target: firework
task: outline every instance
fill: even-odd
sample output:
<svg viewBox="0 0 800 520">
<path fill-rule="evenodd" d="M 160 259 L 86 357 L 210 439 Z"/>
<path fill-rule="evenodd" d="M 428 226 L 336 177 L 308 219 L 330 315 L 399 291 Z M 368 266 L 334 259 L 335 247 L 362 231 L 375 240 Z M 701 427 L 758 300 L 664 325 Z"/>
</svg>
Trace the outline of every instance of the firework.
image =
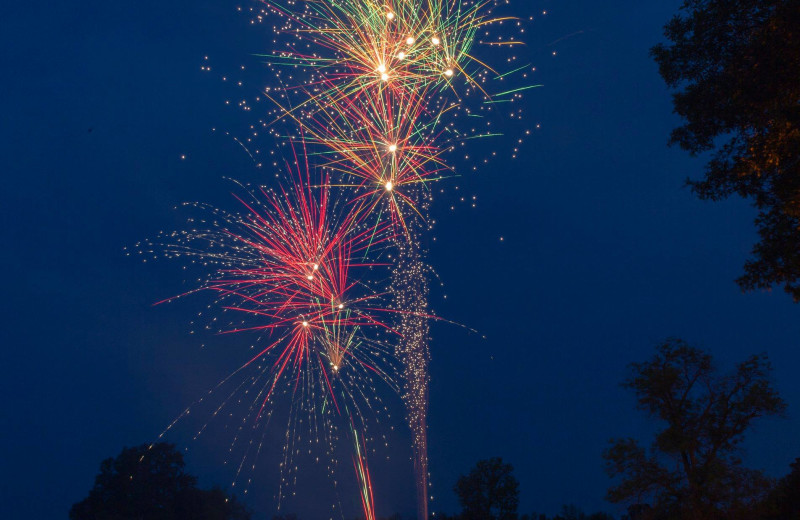
<svg viewBox="0 0 800 520">
<path fill-rule="evenodd" d="M 490 17 L 490 2 L 465 2 L 441 0 L 376 2 L 357 0 L 334 2 L 315 0 L 305 2 L 301 11 L 293 4 L 264 0 L 269 10 L 284 17 L 287 22 L 283 30 L 314 44 L 311 54 L 298 51 L 296 47 L 267 57 L 277 62 L 300 63 L 319 69 L 320 75 L 339 83 L 338 90 L 347 97 L 357 96 L 371 87 L 386 85 L 393 89 L 412 91 L 424 87 L 449 88 L 452 80 L 460 75 L 477 88 L 482 80 L 480 72 L 471 72 L 471 64 L 492 70 L 470 54 L 478 30 L 483 26 L 508 19 Z M 505 41 L 497 44 L 512 45 L 519 42 Z"/>
<path fill-rule="evenodd" d="M 428 272 L 420 237 L 429 224 L 430 183 L 454 175 L 444 155 L 466 145 L 469 139 L 494 135 L 487 117 L 496 101 L 513 102 L 526 87 L 505 90 L 491 98 L 487 83 L 527 69 L 527 65 L 500 75 L 476 57 L 473 48 L 488 25 L 513 20 L 492 15 L 495 1 L 425 0 L 308 0 L 301 2 L 262 0 L 264 7 L 255 17 L 260 24 L 269 13 L 283 18 L 281 48 L 263 56 L 275 70 L 292 70 L 291 74 L 276 73 L 276 87 L 266 87 L 255 100 L 268 99 L 273 107 L 258 129 L 290 143 L 294 167 L 285 188 L 248 190 L 238 198 L 244 211 L 231 213 L 198 204 L 209 215 L 191 230 L 173 233 L 146 247 L 212 269 L 189 294 L 204 292 L 215 295 L 215 306 L 234 318 L 217 332 L 257 334 L 260 345 L 236 373 L 252 370 L 213 413 L 217 415 L 236 395 L 247 394 L 246 423 L 267 423 L 280 396 L 288 395 L 290 412 L 282 468 L 291 468 L 300 424 L 335 444 L 339 423 L 347 424 L 365 518 L 376 518 L 371 479 L 367 465 L 367 419 L 382 384 L 402 394 L 412 435 L 418 518 L 428 520 L 428 473 L 427 434 L 429 343 Z M 234 138 L 260 168 L 261 149 L 250 149 L 258 130 L 251 124 L 246 138 Z M 506 46 L 520 43 L 503 37 L 481 43 Z M 309 160 L 323 173 L 311 182 Z M 255 105 L 242 98 L 237 105 L 248 112 Z M 257 456 L 264 441 L 249 441 Z M 249 446 L 236 475 L 251 455 Z M 389 271 L 388 279 L 374 274 Z M 471 117 L 469 127 L 460 122 Z"/>
<path fill-rule="evenodd" d="M 338 428 L 335 423 L 357 425 L 364 430 L 376 404 L 380 406 L 379 385 L 398 392 L 397 369 L 389 338 L 398 335 L 387 319 L 394 311 L 383 307 L 384 294 L 375 291 L 370 276 L 385 266 L 374 260 L 392 237 L 387 226 L 367 228 L 359 222 L 351 206 L 332 202 L 330 184 L 323 179 L 316 183 L 298 176 L 291 188 L 272 191 L 261 188 L 235 196 L 244 211 L 230 212 L 204 205 L 195 205 L 205 216 L 191 220 L 192 230 L 162 234 L 159 239 L 140 245 L 140 251 L 186 260 L 189 266 L 200 264 L 207 275 L 195 289 L 164 301 L 204 292 L 213 294 L 215 306 L 236 317 L 217 331 L 221 333 L 253 333 L 266 344 L 245 360 L 239 369 L 217 386 L 217 393 L 232 385 L 233 389 L 211 415 L 217 417 L 226 407 L 245 402 L 246 413 L 233 444 L 239 443 L 245 427 L 265 426 L 273 412 L 276 395 L 290 394 L 291 408 L 282 468 L 290 468 L 294 440 L 302 436 L 298 426 L 303 423 L 316 443 L 321 436 L 330 446 L 326 453 L 333 454 Z M 261 451 L 261 442 L 251 438 L 237 471 L 237 479 L 245 461 Z M 231 384 L 235 375 L 248 374 Z M 196 434 L 204 432 L 207 422 Z"/>
<path fill-rule="evenodd" d="M 278 119 L 289 119 L 297 125 L 331 175 L 334 185 L 352 189 L 349 202 L 378 227 L 386 218 L 393 229 L 396 255 L 391 282 L 394 308 L 400 311 L 395 352 L 403 367 L 403 395 L 412 432 L 419 519 L 427 519 L 428 471 L 427 446 L 428 367 L 429 363 L 427 305 L 428 283 L 420 243 L 420 232 L 426 225 L 428 184 L 451 174 L 442 154 L 469 139 L 453 122 L 445 122 L 445 116 L 460 110 L 472 116 L 452 82 L 460 78 L 467 87 L 463 95 L 478 91 L 484 101 L 491 101 L 483 85 L 491 74 L 502 80 L 492 69 L 470 54 L 478 29 L 509 18 L 490 18 L 490 2 L 455 2 L 439 0 L 372 2 L 368 0 L 321 1 L 310 0 L 300 5 L 268 1 L 269 10 L 285 18 L 284 31 L 299 40 L 281 52 L 266 56 L 273 64 L 305 67 L 311 72 L 305 84 L 288 86 L 285 92 L 294 92 L 290 106 L 269 96 L 278 108 Z M 516 41 L 496 41 L 494 45 L 515 45 Z M 511 90 L 500 95 L 517 94 Z"/>
<path fill-rule="evenodd" d="M 320 160 L 322 167 L 329 171 L 335 186 L 342 188 L 351 188 L 350 202 L 358 207 L 359 212 L 375 215 L 372 219 L 376 225 L 382 224 L 385 215 L 395 232 L 407 231 L 407 218 L 412 215 L 421 216 L 416 199 L 408 188 L 437 181 L 451 173 L 443 158 L 439 139 L 445 129 L 437 125 L 440 117 L 432 117 L 432 121 L 424 124 L 427 105 L 421 96 L 400 94 L 384 88 L 373 97 L 356 100 L 326 100 L 325 107 L 315 111 L 314 117 L 298 119 L 310 149 Z"/>
</svg>

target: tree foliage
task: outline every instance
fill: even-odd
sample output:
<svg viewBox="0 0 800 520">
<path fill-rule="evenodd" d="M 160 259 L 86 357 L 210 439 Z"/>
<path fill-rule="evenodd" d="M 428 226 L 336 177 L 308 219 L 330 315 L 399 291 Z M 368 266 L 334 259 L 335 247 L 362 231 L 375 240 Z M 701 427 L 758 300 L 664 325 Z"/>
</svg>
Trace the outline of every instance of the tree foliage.
<svg viewBox="0 0 800 520">
<path fill-rule="evenodd" d="M 615 520 L 609 515 L 602 512 L 598 512 L 588 515 L 575 505 L 563 505 L 560 513 L 553 517 L 552 520 Z"/>
<path fill-rule="evenodd" d="M 241 504 L 218 488 L 204 490 L 197 488 L 197 478 L 184 472 L 184 458 L 171 444 L 159 443 L 123 449 L 117 457 L 104 460 L 88 497 L 72 506 L 69 516 L 72 520 L 249 520 L 250 515 Z"/>
<path fill-rule="evenodd" d="M 492 458 L 478 461 L 468 474 L 459 478 L 454 489 L 462 507 L 461 520 L 517 520 L 517 511 L 519 499 L 519 483 L 513 475 L 513 468 L 511 464 L 503 463 L 502 458 Z"/>
<path fill-rule="evenodd" d="M 584 513 L 581 509 L 573 505 L 564 505 L 559 513 L 553 516 L 549 516 L 541 513 L 527 513 L 519 516 L 517 520 L 614 520 L 614 517 L 604 512 L 597 512 L 589 514 Z M 431 516 L 430 520 L 462 520 L 464 516 L 458 515 L 453 516 L 441 513 L 436 513 Z M 638 519 L 622 519 L 625 520 L 640 520 Z"/>
<path fill-rule="evenodd" d="M 777 482 L 777 483 L 767 496 L 760 508 L 760 513 L 757 520 L 795 520 L 800 519 L 800 457 L 791 464 L 791 472 Z"/>
<path fill-rule="evenodd" d="M 756 223 L 760 237 L 738 283 L 745 290 L 783 285 L 796 301 L 800 301 L 800 80 L 800 2 L 792 0 L 684 0 L 681 10 L 665 27 L 665 36 L 671 43 L 656 45 L 651 51 L 668 86 L 675 90 L 672 104 L 685 123 L 672 132 L 671 141 L 694 154 L 712 151 L 703 179 L 688 181 L 696 194 L 705 199 L 718 200 L 734 194 L 750 199 L 758 210 Z"/>
<path fill-rule="evenodd" d="M 786 406 L 770 382 L 770 366 L 765 356 L 753 356 L 741 363 L 729 374 L 718 374 L 710 355 L 679 340 L 669 340 L 658 347 L 656 355 L 649 361 L 630 365 L 632 374 L 622 385 L 635 393 L 640 408 L 661 424 L 649 451 L 632 439 L 614 439 L 604 454 L 608 474 L 622 480 L 610 489 L 607 496 L 610 501 L 636 503 L 653 502 L 653 511 L 640 510 L 641 518 L 690 518 L 694 520 L 748 518 L 748 512 L 763 498 L 770 481 L 760 473 L 743 467 L 739 455 L 741 442 L 756 418 L 782 414 Z"/>
</svg>

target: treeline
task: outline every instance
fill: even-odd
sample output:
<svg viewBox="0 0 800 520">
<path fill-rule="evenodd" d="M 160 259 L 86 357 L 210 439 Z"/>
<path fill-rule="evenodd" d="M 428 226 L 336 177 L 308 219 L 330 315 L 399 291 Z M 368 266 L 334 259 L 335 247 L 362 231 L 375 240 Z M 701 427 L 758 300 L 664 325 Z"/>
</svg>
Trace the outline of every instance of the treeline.
<svg viewBox="0 0 800 520">
<path fill-rule="evenodd" d="M 719 371 L 710 354 L 676 338 L 661 343 L 650 360 L 630 364 L 629 375 L 622 385 L 636 396 L 638 407 L 659 425 L 647 446 L 632 438 L 611 439 L 602 459 L 612 482 L 606 499 L 627 509 L 621 520 L 800 520 L 800 458 L 795 460 L 788 475 L 776 480 L 742 464 L 741 445 L 757 418 L 782 415 L 787 407 L 771 381 L 771 367 L 766 355 L 753 355 L 726 372 Z M 71 507 L 70 520 L 249 520 L 252 513 L 233 497 L 219 488 L 198 489 L 197 478 L 185 472 L 182 454 L 169 444 L 162 443 L 123 449 L 118 457 L 104 460 L 88 497 Z M 430 520 L 618 520 L 605 512 L 585 513 L 574 506 L 564 506 L 557 516 L 519 512 L 520 487 L 510 464 L 497 457 L 478 461 L 467 473 L 459 477 L 453 488 L 462 510 L 455 516 L 442 511 L 432 515 Z M 272 520 L 299 520 L 295 515 L 277 516 Z M 382 520 L 402 520 L 398 514 Z"/>
<path fill-rule="evenodd" d="M 485 512 L 464 511 L 460 514 L 450 515 L 443 513 L 433 513 L 429 520 L 609 520 L 694 520 L 698 519 L 711 520 L 800 520 L 800 457 L 790 465 L 790 472 L 778 480 L 770 480 L 770 484 L 757 502 L 750 505 L 746 510 L 730 511 L 720 511 L 706 516 L 694 514 L 686 510 L 676 513 L 674 509 L 655 506 L 645 503 L 636 503 L 628 505 L 626 513 L 616 517 L 606 512 L 586 513 L 575 505 L 564 505 L 558 514 L 551 516 L 540 513 L 519 514 L 516 510 L 501 510 L 497 501 L 490 500 L 483 502 L 491 507 L 487 517 Z M 399 514 L 384 518 L 386 520 L 404 520 Z M 491 494 L 495 490 L 486 488 Z M 500 459 L 493 459 L 501 463 Z"/>
<path fill-rule="evenodd" d="M 752 355 L 727 372 L 719 371 L 710 354 L 679 339 L 670 339 L 658 346 L 650 360 L 631 364 L 623 386 L 635 395 L 639 409 L 656 422 L 658 428 L 648 446 L 630 437 L 611 439 L 603 457 L 612 484 L 607 493 L 607 500 L 628 508 L 620 520 L 800 520 L 800 459 L 795 460 L 786 476 L 777 480 L 743 464 L 741 445 L 756 419 L 784 415 L 786 404 L 772 384 L 770 364 L 765 354 Z M 561 513 L 551 518 L 540 514 L 519 515 L 518 507 L 520 490 L 512 466 L 498 458 L 480 461 L 455 483 L 454 490 L 462 509 L 456 517 L 440 513 L 436 518 L 455 520 L 607 520 L 614 518 L 603 511 L 587 515 L 573 506 L 566 506 Z"/>
<path fill-rule="evenodd" d="M 616 520 L 612 515 L 602 512 L 596 512 L 591 514 L 587 514 L 575 505 L 564 505 L 558 514 L 551 516 L 544 514 L 537 513 L 523 514 L 515 516 L 509 516 L 506 518 L 517 520 Z M 431 516 L 431 520 L 462 520 L 463 516 L 459 515 L 436 514 Z"/>
</svg>

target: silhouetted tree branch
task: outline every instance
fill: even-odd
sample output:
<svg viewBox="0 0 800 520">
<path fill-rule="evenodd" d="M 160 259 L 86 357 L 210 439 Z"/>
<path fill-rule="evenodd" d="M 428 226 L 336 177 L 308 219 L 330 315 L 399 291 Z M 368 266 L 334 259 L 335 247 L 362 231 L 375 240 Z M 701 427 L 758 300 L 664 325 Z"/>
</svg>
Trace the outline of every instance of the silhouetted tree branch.
<svg viewBox="0 0 800 520">
<path fill-rule="evenodd" d="M 607 473 L 622 480 L 608 491 L 608 499 L 613 502 L 645 503 L 652 500 L 653 511 L 638 511 L 642 518 L 690 518 L 698 520 L 725 518 L 748 518 L 749 511 L 762 498 L 769 487 L 769 480 L 760 473 L 743 467 L 738 456 L 739 446 L 756 418 L 783 414 L 786 406 L 770 382 L 770 367 L 765 355 L 753 356 L 738 365 L 733 373 L 720 375 L 716 370 L 710 355 L 679 340 L 670 340 L 658 347 L 656 355 L 648 362 L 631 364 L 632 375 L 622 385 L 635 393 L 639 408 L 663 424 L 648 451 L 632 439 L 614 439 L 604 454 Z"/>
<path fill-rule="evenodd" d="M 796 301 L 800 301 L 800 80 L 800 3 L 795 0 L 684 0 L 680 13 L 666 24 L 664 34 L 671 43 L 656 45 L 651 51 L 665 81 L 674 91 L 673 99 L 674 111 L 683 118 L 684 124 L 672 131 L 671 142 L 694 154 L 708 151 L 712 153 L 703 179 L 688 181 L 694 192 L 703 199 L 720 200 L 735 194 L 750 199 L 758 210 L 756 223 L 760 237 L 738 283 L 745 290 L 781 285 Z"/>
</svg>

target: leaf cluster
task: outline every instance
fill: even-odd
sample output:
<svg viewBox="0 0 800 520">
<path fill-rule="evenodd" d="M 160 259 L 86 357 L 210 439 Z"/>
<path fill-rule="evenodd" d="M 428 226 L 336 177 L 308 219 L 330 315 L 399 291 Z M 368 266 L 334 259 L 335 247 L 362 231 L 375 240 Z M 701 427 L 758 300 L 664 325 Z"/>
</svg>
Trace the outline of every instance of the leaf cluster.
<svg viewBox="0 0 800 520">
<path fill-rule="evenodd" d="M 800 301 L 800 80 L 800 4 L 795 0 L 685 0 L 679 13 L 667 23 L 664 33 L 669 43 L 656 45 L 651 52 L 667 85 L 673 89 L 673 110 L 682 117 L 684 123 L 672 132 L 671 142 L 694 154 L 711 152 L 703 179 L 688 181 L 694 192 L 703 199 L 719 200 L 736 194 L 751 200 L 758 210 L 756 224 L 760 237 L 738 283 L 745 291 L 781 285 L 796 301 Z"/>
</svg>

